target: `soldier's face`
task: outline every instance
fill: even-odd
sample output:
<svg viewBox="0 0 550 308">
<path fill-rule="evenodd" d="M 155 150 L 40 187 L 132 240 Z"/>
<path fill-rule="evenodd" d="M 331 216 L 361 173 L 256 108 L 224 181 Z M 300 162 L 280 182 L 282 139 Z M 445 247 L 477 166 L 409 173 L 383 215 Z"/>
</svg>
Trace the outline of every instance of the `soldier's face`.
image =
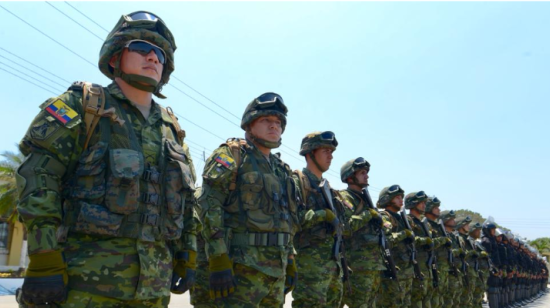
<svg viewBox="0 0 550 308">
<path fill-rule="evenodd" d="M 281 139 L 282 131 L 282 122 L 278 117 L 274 116 L 265 116 L 257 119 L 251 123 L 250 127 L 250 131 L 255 137 L 266 140 L 272 142 L 277 142 Z"/>
<path fill-rule="evenodd" d="M 440 215 L 440 208 L 437 206 L 433 208 L 431 212 L 434 216 L 439 217 Z"/>
<path fill-rule="evenodd" d="M 425 211 L 426 205 L 426 201 L 423 201 L 419 203 L 416 208 L 418 208 L 416 209 L 422 213 L 426 212 Z"/>
<path fill-rule="evenodd" d="M 477 229 L 471 233 L 471 236 L 476 239 L 480 238 L 481 233 L 481 229 Z"/>
<path fill-rule="evenodd" d="M 455 218 L 452 218 L 448 220 L 445 224 L 445 226 L 450 227 L 448 228 L 455 229 L 456 227 L 456 223 Z"/>
<path fill-rule="evenodd" d="M 126 74 L 135 74 L 152 78 L 157 81 L 157 82 L 161 80 L 163 69 L 163 65 L 160 63 L 158 58 L 154 51 L 149 52 L 147 55 L 142 55 L 136 52 L 130 52 L 125 48 L 121 55 L 121 60 L 120 67 L 122 71 Z"/>
<path fill-rule="evenodd" d="M 368 185 L 368 178 L 369 180 L 368 172 L 366 169 L 362 169 L 360 170 L 355 172 L 355 176 L 360 186 L 363 185 Z"/>
<path fill-rule="evenodd" d="M 333 157 L 332 152 L 333 154 L 333 150 L 330 148 L 322 147 L 314 150 L 312 153 L 314 155 L 315 159 L 321 168 L 323 170 L 319 170 L 323 172 L 324 172 L 328 170 L 331 164 Z"/>
<path fill-rule="evenodd" d="M 402 195 L 398 195 L 394 197 L 391 202 L 393 206 L 399 209 L 403 206 L 403 197 Z"/>
</svg>

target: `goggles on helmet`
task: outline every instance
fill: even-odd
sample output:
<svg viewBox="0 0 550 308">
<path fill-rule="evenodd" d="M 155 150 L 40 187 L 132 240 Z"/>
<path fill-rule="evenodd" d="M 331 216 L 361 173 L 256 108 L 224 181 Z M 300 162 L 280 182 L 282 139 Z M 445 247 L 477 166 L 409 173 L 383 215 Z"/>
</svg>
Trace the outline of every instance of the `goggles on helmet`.
<svg viewBox="0 0 550 308">
<path fill-rule="evenodd" d="M 399 185 L 393 185 L 389 187 L 388 192 L 388 193 L 392 194 L 397 192 L 399 191 L 403 191 Z"/>
<path fill-rule="evenodd" d="M 369 168 L 370 166 L 370 164 L 362 157 L 358 157 L 353 163 L 354 170 L 359 169 L 365 168 Z"/>
<path fill-rule="evenodd" d="M 166 55 L 164 50 L 158 46 L 146 41 L 137 39 L 136 40 L 132 40 L 128 42 L 125 46 L 128 50 L 132 52 L 136 52 L 144 56 L 148 55 L 152 51 L 154 51 L 160 63 L 164 65 L 166 60 Z"/>
<path fill-rule="evenodd" d="M 145 20 L 156 21 L 160 19 L 155 15 L 151 13 L 143 11 L 139 11 L 137 12 L 132 13 L 129 15 L 127 15 L 128 19 L 135 21 L 138 20 Z"/>
<path fill-rule="evenodd" d="M 440 200 L 436 197 L 435 196 L 432 200 L 433 203 L 440 203 Z"/>
<path fill-rule="evenodd" d="M 256 108 L 261 109 L 272 109 L 280 111 L 284 114 L 286 115 L 288 111 L 287 107 L 284 105 L 284 101 L 281 96 L 275 93 L 268 92 L 270 93 L 265 93 L 260 96 L 256 98 Z"/>
<path fill-rule="evenodd" d="M 337 139 L 336 141 L 335 134 L 331 131 L 327 131 L 320 133 L 318 136 L 319 139 L 323 141 L 330 141 L 335 148 L 338 144 Z"/>
<path fill-rule="evenodd" d="M 420 191 L 416 193 L 415 196 L 415 197 L 420 198 L 427 198 L 427 196 L 424 191 Z"/>
</svg>

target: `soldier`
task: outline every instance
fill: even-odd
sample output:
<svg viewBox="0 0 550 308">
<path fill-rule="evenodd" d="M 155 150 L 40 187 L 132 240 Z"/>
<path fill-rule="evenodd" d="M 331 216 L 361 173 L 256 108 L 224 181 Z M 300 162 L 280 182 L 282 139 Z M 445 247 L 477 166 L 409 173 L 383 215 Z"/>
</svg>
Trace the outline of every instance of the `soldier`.
<svg viewBox="0 0 550 308">
<path fill-rule="evenodd" d="M 341 257 L 339 250 L 342 226 L 340 222 L 344 221 L 342 205 L 335 197 L 334 191 L 323 191 L 319 185 L 325 183 L 321 175 L 329 169 L 333 157 L 332 155 L 338 144 L 334 134 L 330 131 L 309 133 L 302 139 L 300 154 L 306 158 L 306 167 L 301 171 L 294 171 L 294 179 L 300 189 L 302 203 L 299 208 L 299 217 L 302 230 L 296 235 L 297 261 L 298 267 L 301 274 L 300 281 L 293 293 L 292 307 L 340 307 L 343 291 Z"/>
<path fill-rule="evenodd" d="M 451 240 L 451 246 L 453 259 L 452 272 L 448 277 L 448 287 L 444 297 L 444 307 L 451 307 L 460 308 L 460 301 L 459 297 L 461 293 L 463 285 L 462 283 L 463 273 L 458 268 L 460 265 L 463 255 L 463 251 L 461 248 L 461 240 L 454 232 L 456 227 L 455 212 L 451 210 L 452 211 L 444 211 L 440 213 L 440 218 L 445 228 L 445 231 Z"/>
<path fill-rule="evenodd" d="M 476 280 L 478 280 L 477 271 L 479 268 L 477 262 L 478 255 L 473 242 L 469 240 L 470 223 L 472 222 L 471 217 L 467 216 L 458 222 L 457 223 L 457 229 L 459 237 L 462 239 L 464 254 L 464 260 L 467 266 L 464 275 L 462 293 L 460 297 L 460 307 L 471 307 L 473 300 L 473 296 Z"/>
<path fill-rule="evenodd" d="M 417 261 L 421 269 L 422 275 L 425 279 L 422 281 L 418 279 L 413 280 L 411 300 L 413 307 L 421 308 L 426 307 L 431 308 L 431 301 L 433 296 L 434 282 L 434 276 L 432 273 L 432 268 L 434 260 L 434 245 L 432 238 L 430 227 L 427 222 L 421 221 L 422 217 L 425 213 L 426 204 L 428 197 L 423 191 L 409 193 L 405 198 L 405 208 L 409 210 L 409 216 L 413 222 L 412 226 L 415 236 L 415 243 L 417 250 Z M 436 272 L 436 276 L 437 282 L 439 277 Z"/>
<path fill-rule="evenodd" d="M 511 270 L 510 266 L 509 253 L 506 246 L 504 242 L 504 238 L 506 237 L 504 230 L 500 228 L 496 228 L 495 234 L 500 262 L 500 266 L 498 267 L 502 273 L 499 282 L 499 302 L 502 307 L 508 307 L 508 302 L 507 289 L 509 281 L 509 277 Z"/>
<path fill-rule="evenodd" d="M 382 276 L 381 292 L 377 301 L 376 306 L 381 307 L 409 307 L 411 304 L 411 296 L 412 282 L 414 274 L 410 246 L 414 241 L 415 237 L 413 232 L 406 228 L 406 224 L 399 212 L 403 205 L 404 192 L 399 185 L 392 185 L 381 190 L 376 207 L 385 209 L 381 213 L 391 224 L 391 229 L 388 239 L 392 247 L 391 251 L 395 259 L 395 264 L 399 269 L 398 276 L 398 280 L 392 279 L 386 275 Z M 409 224 L 413 223 L 409 220 Z"/>
<path fill-rule="evenodd" d="M 500 307 L 499 298 L 500 270 L 499 272 L 498 268 L 500 265 L 500 261 L 496 239 L 495 240 L 496 224 L 490 219 L 483 223 L 482 232 L 482 244 L 486 251 L 489 255 L 491 262 L 497 270 L 495 271 L 491 271 L 489 277 L 487 281 L 487 297 L 489 304 L 489 308 L 496 308 Z"/>
<path fill-rule="evenodd" d="M 286 126 L 287 109 L 281 96 L 275 93 L 267 92 L 252 100 L 245 109 L 240 127 L 245 131 L 245 139 L 230 139 L 213 152 L 206 162 L 203 174 L 204 182 L 199 200 L 201 215 L 204 226 L 202 234 L 209 265 L 209 289 L 210 297 L 216 300 L 217 305 L 225 307 L 278 307 L 284 303 L 284 294 L 294 288 L 297 280 L 297 273 L 292 242 L 297 226 L 297 212 L 295 188 L 289 166 L 270 151 L 281 145 L 281 136 Z"/>
<path fill-rule="evenodd" d="M 490 268 L 490 264 L 488 262 L 488 254 L 480 248 L 481 244 L 480 239 L 482 226 L 480 223 L 470 224 L 469 237 L 468 239 L 474 249 L 475 253 L 471 253 L 474 258 L 473 266 L 470 266 L 470 270 L 473 270 L 470 280 L 473 284 L 472 307 L 478 308 L 482 306 L 483 298 L 486 287 L 486 283 Z"/>
<path fill-rule="evenodd" d="M 152 13 L 141 11 L 122 16 L 103 44 L 98 64 L 101 72 L 114 81 L 107 87 L 85 83 L 75 83 L 62 95 L 49 99 L 40 106 L 42 110 L 33 121 L 19 146 L 26 159 L 17 172 L 19 194 L 18 214 L 27 229 L 29 262 L 19 300 L 30 305 L 54 304 L 60 307 L 167 307 L 171 289 L 179 294 L 192 287 L 194 280 L 197 232 L 200 226 L 193 209 L 195 201 L 193 197 L 195 174 L 188 148 L 183 142 L 184 133 L 170 109 L 165 109 L 152 99 L 152 94 L 165 99 L 160 92 L 174 70 L 174 52 L 176 48 L 173 36 L 163 21 Z"/>
<path fill-rule="evenodd" d="M 352 230 L 345 233 L 345 244 L 348 260 L 353 273 L 350 278 L 350 283 L 352 287 L 352 292 L 345 290 L 341 306 L 346 305 L 351 308 L 368 307 L 374 307 L 376 298 L 379 292 L 381 280 L 381 271 L 386 270 L 385 263 L 382 255 L 380 243 L 380 232 L 387 232 L 382 217 L 373 206 L 369 196 L 363 189 L 367 188 L 368 184 L 370 165 L 364 158 L 359 157 L 346 162 L 342 167 L 340 173 L 342 182 L 347 184 L 347 189 L 340 191 L 343 201 L 349 205 L 344 207 L 345 219 Z"/>
<path fill-rule="evenodd" d="M 451 247 L 451 240 L 446 236 L 441 224 L 439 222 L 441 201 L 436 197 L 428 197 L 426 204 L 425 215 L 432 230 L 432 236 L 434 244 L 434 249 L 437 261 L 438 273 L 438 287 L 433 289 L 431 297 L 432 298 L 431 305 L 432 308 L 438 308 L 442 307 L 444 301 L 443 296 L 446 294 L 448 286 L 448 277 L 451 271 L 451 265 L 453 262 Z"/>
</svg>

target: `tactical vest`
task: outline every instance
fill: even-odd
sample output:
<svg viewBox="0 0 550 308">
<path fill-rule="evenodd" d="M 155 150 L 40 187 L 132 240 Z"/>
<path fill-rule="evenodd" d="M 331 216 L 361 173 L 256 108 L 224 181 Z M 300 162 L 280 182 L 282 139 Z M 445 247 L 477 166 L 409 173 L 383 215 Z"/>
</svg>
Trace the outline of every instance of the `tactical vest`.
<svg viewBox="0 0 550 308">
<path fill-rule="evenodd" d="M 430 235 L 425 232 L 422 226 L 422 221 L 419 219 L 410 215 L 409 217 L 413 220 L 413 224 L 412 227 L 414 232 L 416 236 L 425 237 L 430 237 Z M 429 256 L 429 252 L 423 247 L 422 247 L 418 245 L 416 246 L 417 254 L 417 259 L 419 263 L 422 263 L 422 265 L 427 264 L 419 261 L 423 260 L 421 261 L 427 261 Z M 429 231 L 429 225 L 425 227 L 428 228 L 428 233 Z M 424 269 L 423 266 L 422 269 Z"/>
<path fill-rule="evenodd" d="M 370 249 L 380 249 L 380 240 L 379 233 L 380 231 L 375 228 L 372 223 L 368 223 L 368 224 L 353 233 L 351 237 L 345 237 L 345 245 L 353 250 Z M 340 193 L 342 194 L 348 194 L 353 198 L 354 202 L 353 210 L 355 215 L 361 214 L 365 210 L 369 210 L 366 206 L 362 196 L 357 192 L 348 189 Z"/>
<path fill-rule="evenodd" d="M 449 266 L 448 261 L 448 248 L 443 245 L 439 246 L 441 247 L 435 248 L 435 254 L 437 258 L 439 267 L 447 267 Z M 432 236 L 434 239 L 440 237 L 445 237 L 445 235 L 439 230 L 441 229 L 440 225 L 436 222 L 429 219 L 428 218 L 428 222 L 432 228 Z"/>
<path fill-rule="evenodd" d="M 322 193 L 318 187 L 313 187 L 311 183 L 314 182 L 307 174 L 295 169 L 294 174 L 298 178 L 303 200 L 302 201 L 308 209 L 315 211 L 324 210 L 328 208 L 328 207 Z M 298 249 L 311 246 L 316 247 L 322 244 L 326 243 L 327 239 L 332 240 L 333 227 L 328 223 L 325 222 L 316 224 L 311 229 L 303 230 L 297 234 L 295 244 Z M 341 212 L 338 207 L 338 202 L 333 202 L 338 213 L 333 213 L 342 221 L 340 214 Z M 331 192 L 335 195 L 331 188 Z"/>
<path fill-rule="evenodd" d="M 68 233 L 78 233 L 112 237 L 121 237 L 139 239 L 145 241 L 175 240 L 180 238 L 183 228 L 183 216 L 185 203 L 193 198 L 194 184 L 195 177 L 191 160 L 183 146 L 183 135 L 170 109 L 162 109 L 162 119 L 155 129 L 161 130 L 162 139 L 159 145 L 158 166 L 146 166 L 142 149 L 126 112 L 117 99 L 107 93 L 100 109 L 111 110 L 111 115 L 107 117 L 101 115 L 91 137 L 87 138 L 89 145 L 82 153 L 69 178 L 63 185 L 63 202 L 64 219 L 58 231 L 58 241 L 65 241 Z M 88 105 L 88 96 L 83 96 L 83 106 Z M 105 89 L 93 89 L 88 94 L 97 93 Z M 79 91 L 78 86 L 72 86 L 72 91 Z M 115 121 L 116 117 L 124 121 Z"/>
<path fill-rule="evenodd" d="M 413 266 L 410 258 L 411 254 L 404 241 L 400 241 L 393 244 L 392 247 L 392 251 L 394 258 L 395 262 L 399 265 L 407 267 Z M 384 215 L 389 219 L 392 225 L 391 233 L 395 233 L 400 232 L 407 228 L 402 220 L 400 213 L 395 213 L 385 210 L 380 213 Z"/>
<path fill-rule="evenodd" d="M 290 242 L 295 231 L 299 224 L 297 219 L 296 190 L 291 177 L 291 169 L 276 156 L 272 155 L 274 166 L 272 166 L 259 151 L 250 146 L 241 143 L 236 138 L 237 146 L 230 141 L 226 144 L 232 151 L 237 167 L 230 185 L 230 196 L 226 199 L 224 221 L 225 226 L 231 229 L 231 245 L 276 246 L 287 246 Z M 241 152 L 236 155 L 235 148 Z"/>
<path fill-rule="evenodd" d="M 461 248 L 460 239 L 455 233 L 451 232 L 450 231 L 449 235 L 452 241 L 452 248 L 455 249 L 459 249 Z M 461 261 L 459 256 L 457 256 L 453 258 L 454 263 L 453 263 L 455 267 L 460 268 L 461 264 Z"/>
</svg>

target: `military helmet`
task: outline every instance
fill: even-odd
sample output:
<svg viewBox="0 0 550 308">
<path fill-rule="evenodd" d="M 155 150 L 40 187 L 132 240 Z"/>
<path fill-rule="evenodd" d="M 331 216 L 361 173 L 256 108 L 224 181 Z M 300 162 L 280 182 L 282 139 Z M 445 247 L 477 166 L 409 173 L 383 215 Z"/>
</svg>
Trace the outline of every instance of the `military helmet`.
<svg viewBox="0 0 550 308">
<path fill-rule="evenodd" d="M 471 224 L 470 227 L 469 233 L 473 233 L 474 231 L 479 230 L 483 227 L 482 226 L 479 222 L 474 223 L 476 224 Z"/>
<path fill-rule="evenodd" d="M 464 217 L 464 218 L 457 221 L 456 229 L 458 230 L 463 227 L 471 223 L 472 221 L 471 217 L 469 216 Z"/>
<path fill-rule="evenodd" d="M 282 130 L 284 131 L 287 123 L 286 118 L 288 110 L 284 103 L 283 98 L 278 94 L 271 92 L 267 92 L 252 100 L 247 106 L 243 114 L 241 122 L 241 127 L 244 131 L 255 120 L 260 117 L 273 115 L 278 117 L 281 121 Z"/>
<path fill-rule="evenodd" d="M 158 97 L 165 98 L 160 92 L 163 86 L 168 83 L 170 75 L 175 70 L 174 61 L 174 53 L 177 48 L 175 42 L 174 37 L 161 18 L 152 13 L 144 11 L 138 11 L 125 15 L 123 15 L 108 36 L 101 48 L 98 64 L 99 68 L 103 74 L 113 81 L 116 77 L 120 77 L 134 87 L 154 93 Z M 120 55 L 129 42 L 136 40 L 142 40 L 155 45 L 164 51 L 165 57 L 162 76 L 160 82 L 148 77 L 138 75 L 122 73 L 120 69 Z M 109 64 L 113 56 L 118 55 L 115 67 L 114 68 Z M 145 82 L 147 86 L 140 83 Z"/>
<path fill-rule="evenodd" d="M 420 203 L 427 200 L 427 196 L 424 191 L 421 191 L 417 192 L 412 192 L 408 194 L 405 198 L 405 208 L 408 209 L 412 209 L 414 208 Z"/>
<path fill-rule="evenodd" d="M 502 236 L 503 241 L 504 240 L 508 240 L 507 235 L 505 230 L 501 228 L 496 228 L 495 235 L 496 237 L 501 236 Z"/>
<path fill-rule="evenodd" d="M 430 214 L 435 207 L 439 207 L 441 205 L 441 201 L 436 197 L 435 196 L 433 197 L 428 197 L 426 204 L 425 212 Z"/>
<path fill-rule="evenodd" d="M 394 197 L 399 195 L 404 196 L 404 190 L 398 185 L 396 184 L 391 186 L 383 188 L 380 193 L 379 195 L 379 199 L 377 202 L 377 208 L 386 208 Z"/>
<path fill-rule="evenodd" d="M 307 135 L 302 139 L 300 152 L 299 153 L 300 155 L 305 156 L 309 153 L 318 148 L 324 147 L 328 147 L 334 151 L 338 145 L 338 142 L 336 138 L 334 133 L 330 131 L 319 132 L 317 131 Z"/>
<path fill-rule="evenodd" d="M 364 169 L 368 171 L 370 170 L 370 166 L 369 162 L 362 157 L 358 157 L 358 158 L 347 161 L 341 168 L 340 173 L 341 179 L 343 183 L 347 183 L 347 179 L 355 174 L 356 171 Z"/>
<path fill-rule="evenodd" d="M 444 223 L 456 217 L 456 214 L 454 210 L 449 210 L 451 211 L 446 210 L 441 212 L 440 217 L 441 221 Z"/>
</svg>

